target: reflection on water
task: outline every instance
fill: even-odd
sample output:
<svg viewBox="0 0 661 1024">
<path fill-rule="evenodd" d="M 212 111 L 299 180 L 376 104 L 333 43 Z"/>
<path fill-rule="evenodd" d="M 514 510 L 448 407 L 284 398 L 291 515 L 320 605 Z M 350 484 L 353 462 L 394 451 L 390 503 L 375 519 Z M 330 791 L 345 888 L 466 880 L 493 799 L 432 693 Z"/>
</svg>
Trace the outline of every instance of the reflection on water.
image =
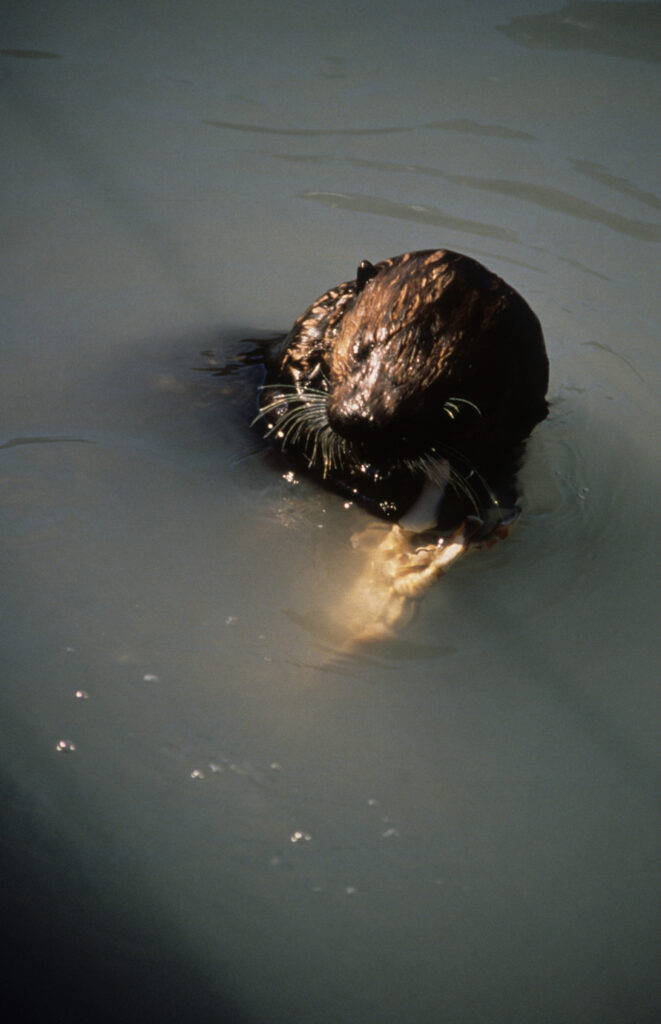
<svg viewBox="0 0 661 1024">
<path fill-rule="evenodd" d="M 429 205 L 400 203 L 370 195 L 308 191 L 301 194 L 301 198 L 316 201 L 333 208 L 366 213 L 429 225 L 435 225 L 449 231 L 458 231 L 478 237 L 496 238 L 505 241 L 515 242 L 518 240 L 515 232 L 510 229 L 459 217 Z"/>
<path fill-rule="evenodd" d="M 571 50 L 584 50 L 642 61 L 661 62 L 661 4 L 653 1 L 637 2 L 610 0 L 599 2 L 592 0 L 574 0 L 558 10 L 548 13 L 513 17 L 509 24 L 499 26 L 500 30 L 517 42 L 532 48 Z"/>
<path fill-rule="evenodd" d="M 589 179 L 602 183 L 626 196 L 630 196 L 642 203 L 656 210 L 661 210 L 661 197 L 641 189 L 627 179 L 614 174 L 601 164 L 592 161 L 572 160 L 571 163 L 575 170 L 584 175 Z"/>
<path fill-rule="evenodd" d="M 57 59 L 61 59 L 61 54 L 48 52 L 48 51 L 33 49 L 0 49 L 0 56 L 30 60 Z"/>
<path fill-rule="evenodd" d="M 18 1020 L 40 1019 L 35 994 L 48 989 L 50 1010 L 75 1021 L 98 1020 L 111 992 L 127 1020 L 421 1024 L 431 1021 L 650 1024 L 659 1019 L 658 594 L 655 535 L 658 516 L 659 336 L 656 48 L 659 4 L 527 2 L 525 18 L 498 4 L 479 16 L 463 2 L 277 8 L 253 0 L 209 6 L 109 4 L 75 3 L 61 7 L 39 2 L 8 11 L 0 61 L 8 97 L 3 122 L 3 373 L 0 378 L 0 555 L 3 584 L 2 910 L 10 959 L 5 983 Z M 195 368 L 238 355 L 236 339 L 282 329 L 333 281 L 346 279 L 360 259 L 441 245 L 469 252 L 509 278 L 541 316 L 552 364 L 551 413 L 532 438 L 522 477 L 524 514 L 508 540 L 462 560 L 428 592 L 397 637 L 348 653 L 328 625 L 361 570 L 349 539 L 370 523 L 365 514 L 288 471 L 249 429 L 259 378 L 253 366 L 220 378 Z"/>
<path fill-rule="evenodd" d="M 0 445 L 0 449 L 6 449 L 21 445 L 45 444 L 60 443 L 94 443 L 89 440 L 84 438 L 68 437 L 52 437 L 47 436 L 43 437 L 20 437 L 10 438 Z"/>
<path fill-rule="evenodd" d="M 347 162 L 360 166 L 439 178 L 455 184 L 514 198 L 567 216 L 600 223 L 619 233 L 650 241 L 661 241 L 661 225 L 625 217 L 612 210 L 582 199 L 566 191 L 548 186 L 512 180 L 501 180 L 449 174 L 435 168 L 405 165 L 389 165 L 382 162 L 356 160 Z M 461 219 L 432 208 L 410 204 L 399 204 L 369 196 L 308 192 L 302 194 L 303 198 L 313 199 L 346 209 L 373 213 L 433 224 L 479 236 L 493 237 L 509 241 L 518 241 L 516 234 L 508 229 Z M 579 161 L 573 161 L 575 169 L 625 194 L 630 195 L 658 209 L 661 202 L 655 195 L 643 192 L 630 183 L 612 176 L 604 169 L 594 168 Z M 285 160 L 307 160 L 303 158 L 285 156 Z"/>
<path fill-rule="evenodd" d="M 418 126 L 396 127 L 369 127 L 356 129 L 346 128 L 278 128 L 270 126 L 251 124 L 241 124 L 228 121 L 208 119 L 202 122 L 214 127 L 248 133 L 309 137 L 343 136 L 352 136 L 407 133 L 427 129 L 434 129 L 459 132 L 463 134 L 521 140 L 533 139 L 535 137 L 524 131 L 515 130 L 503 125 L 491 124 L 481 124 L 469 118 L 458 118 L 445 121 L 423 123 Z"/>
<path fill-rule="evenodd" d="M 429 123 L 423 127 L 434 128 L 446 131 L 454 131 L 465 134 L 486 137 L 491 137 L 524 141 L 529 140 L 534 140 L 534 136 L 525 131 L 515 129 L 499 124 L 485 124 L 479 123 L 469 118 L 458 118 L 449 120 Z"/>
<path fill-rule="evenodd" d="M 300 137 L 353 136 L 367 136 L 385 134 L 397 134 L 403 132 L 410 132 L 411 128 L 383 127 L 369 127 L 357 129 L 313 128 L 277 128 L 270 126 L 243 124 L 220 120 L 205 120 L 203 123 L 216 127 L 242 132 L 262 134 L 271 134 Z"/>
</svg>

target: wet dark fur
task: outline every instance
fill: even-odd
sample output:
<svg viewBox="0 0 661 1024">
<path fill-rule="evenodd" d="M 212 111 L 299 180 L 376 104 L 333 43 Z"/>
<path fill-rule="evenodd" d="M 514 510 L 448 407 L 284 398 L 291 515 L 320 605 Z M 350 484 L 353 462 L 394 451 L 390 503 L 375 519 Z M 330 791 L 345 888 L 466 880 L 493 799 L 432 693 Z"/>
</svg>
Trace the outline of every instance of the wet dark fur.
<svg viewBox="0 0 661 1024">
<path fill-rule="evenodd" d="M 468 514 L 479 515 L 494 526 L 515 502 L 514 479 L 526 437 L 547 412 L 548 364 L 540 322 L 524 300 L 507 284 L 471 258 L 441 249 L 404 254 L 373 265 L 362 262 L 355 278 L 325 293 L 300 317 L 269 357 L 258 419 L 289 456 L 359 502 L 390 519 L 399 518 L 414 501 L 425 477 L 433 479 L 443 458 L 452 466 L 450 484 L 439 515 L 439 526 L 452 525 Z"/>
</svg>

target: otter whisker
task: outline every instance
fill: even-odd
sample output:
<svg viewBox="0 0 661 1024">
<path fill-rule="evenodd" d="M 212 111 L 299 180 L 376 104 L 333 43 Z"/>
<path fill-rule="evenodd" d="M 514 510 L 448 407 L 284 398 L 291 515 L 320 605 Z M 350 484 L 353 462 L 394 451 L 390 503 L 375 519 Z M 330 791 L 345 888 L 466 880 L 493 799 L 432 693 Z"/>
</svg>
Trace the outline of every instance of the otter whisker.
<svg viewBox="0 0 661 1024">
<path fill-rule="evenodd" d="M 281 429 L 277 431 L 276 435 L 281 441 L 282 447 L 284 448 L 291 442 L 296 443 L 302 431 L 302 427 L 299 420 L 293 420 L 287 427 L 286 429 Z"/>
<path fill-rule="evenodd" d="M 451 467 L 447 459 L 440 460 L 436 459 L 426 460 L 425 475 L 442 491 L 448 482 L 451 474 Z"/>
<path fill-rule="evenodd" d="M 314 465 L 318 459 L 319 451 L 322 455 L 323 476 L 326 472 L 324 453 L 324 442 L 323 438 L 324 426 L 317 426 L 309 427 L 306 423 L 304 447 L 305 453 L 310 466 Z"/>
<path fill-rule="evenodd" d="M 312 459 L 318 450 L 321 454 L 322 470 L 322 476 L 326 477 L 330 472 L 341 468 L 340 447 L 340 439 L 328 422 L 324 421 L 316 429 L 315 433 L 309 435 L 308 444 L 311 438 L 313 442 Z"/>
<path fill-rule="evenodd" d="M 299 421 L 299 433 L 297 433 L 296 437 L 308 436 L 312 436 L 320 431 L 324 427 L 324 422 L 320 422 L 305 418 L 301 418 Z"/>
<path fill-rule="evenodd" d="M 442 411 L 452 420 L 461 413 L 461 406 L 466 406 L 474 410 L 479 416 L 483 416 L 480 408 L 475 403 L 468 399 L 456 396 L 452 396 L 443 403 Z"/>
<path fill-rule="evenodd" d="M 335 466 L 339 470 L 343 469 L 349 457 L 349 446 L 346 440 L 340 435 L 338 435 L 329 425 L 328 434 L 333 458 Z"/>
<path fill-rule="evenodd" d="M 326 406 L 325 405 L 313 406 L 308 406 L 305 417 L 310 424 L 321 427 L 327 425 L 328 421 Z"/>
<path fill-rule="evenodd" d="M 328 447 L 330 470 L 334 469 L 341 470 L 345 461 L 346 447 L 346 443 L 343 438 L 339 435 L 328 425 L 325 432 L 325 435 Z"/>
<path fill-rule="evenodd" d="M 476 493 L 460 470 L 450 462 L 447 480 L 448 486 L 458 495 L 466 499 L 469 503 L 476 514 L 480 513 L 480 505 Z"/>
<path fill-rule="evenodd" d="M 491 507 L 500 509 L 499 501 L 487 482 L 472 463 L 463 455 L 449 446 L 439 445 L 428 454 L 410 464 L 410 468 L 422 473 L 434 482 L 439 483 L 439 475 L 443 474 L 442 479 L 448 483 L 459 497 L 466 499 L 477 515 L 484 507 L 484 501 L 481 502 L 479 492 L 469 481 L 474 477 L 479 484 Z M 441 461 L 449 462 L 449 474 L 440 468 Z"/>
<path fill-rule="evenodd" d="M 479 416 L 483 416 L 481 410 L 477 404 L 468 399 L 456 396 L 452 396 L 447 400 L 446 404 L 452 403 L 454 405 L 459 404 L 463 404 L 468 406 L 475 410 L 475 411 Z"/>
<path fill-rule="evenodd" d="M 500 501 L 486 479 L 475 467 L 472 466 L 468 474 L 461 474 L 461 478 L 462 482 L 471 492 L 477 499 L 477 489 L 473 488 L 469 481 L 473 476 L 477 480 L 481 488 L 487 497 L 492 508 L 500 508 Z"/>
<path fill-rule="evenodd" d="M 271 384 L 267 384 L 269 383 L 258 386 L 257 390 L 260 391 L 272 390 L 285 391 L 296 391 L 298 387 L 294 384 L 283 383 Z"/>
<path fill-rule="evenodd" d="M 480 506 L 477 500 L 475 493 L 464 477 L 458 471 L 453 468 L 450 473 L 449 484 L 458 496 L 466 498 L 471 505 L 475 513 L 479 514 L 480 510 Z"/>
<path fill-rule="evenodd" d="M 290 406 L 276 422 L 269 427 L 266 433 L 266 436 L 282 431 L 291 424 L 296 422 L 300 417 L 300 408 L 296 406 Z"/>
<path fill-rule="evenodd" d="M 455 493 L 468 499 L 479 516 L 487 508 L 494 510 L 502 521 L 505 514 L 501 508 L 500 501 L 486 479 L 468 459 L 456 452 L 454 457 L 459 459 L 462 464 L 462 469 L 453 463 L 450 481 Z M 472 483 L 475 479 L 477 486 Z"/>
<path fill-rule="evenodd" d="M 254 417 L 250 424 L 250 428 L 254 426 L 262 419 L 263 419 L 276 409 L 281 407 L 286 403 L 281 399 L 279 400 L 275 400 L 268 404 L 261 407 Z"/>
<path fill-rule="evenodd" d="M 299 396 L 314 395 L 327 395 L 328 391 L 321 388 L 317 388 L 306 385 L 302 387 L 298 384 L 278 383 L 272 384 L 265 384 L 258 387 L 259 391 L 273 390 L 280 391 L 287 391 L 295 393 Z"/>
<path fill-rule="evenodd" d="M 286 410 L 279 419 L 267 432 L 268 437 L 277 427 L 281 428 L 293 419 L 325 419 L 325 396 L 320 395 L 304 401 L 290 402 L 281 398 L 267 404 L 259 411 L 252 421 L 251 427 L 270 413 L 284 406 Z"/>
<path fill-rule="evenodd" d="M 297 446 L 302 449 L 310 467 L 320 461 L 324 477 L 341 466 L 343 449 L 340 440 L 328 422 L 327 411 L 327 393 L 317 389 L 307 388 L 303 390 L 292 388 L 296 395 L 279 396 L 265 405 L 253 422 L 256 422 L 270 412 L 285 406 L 285 410 L 277 421 L 268 428 L 265 435 L 277 438 L 282 448 L 290 446 Z"/>
<path fill-rule="evenodd" d="M 304 399 L 292 401 L 291 396 L 279 395 L 270 401 L 262 405 L 257 415 L 257 418 L 285 404 L 290 408 L 296 408 L 313 406 L 321 403 L 321 397 L 313 396 L 308 399 Z"/>
<path fill-rule="evenodd" d="M 465 498 L 477 514 L 480 510 L 477 496 L 461 473 L 449 459 L 435 457 L 435 455 L 429 454 L 415 459 L 403 461 L 403 466 L 413 472 L 419 473 L 432 482 L 442 491 L 449 485 L 460 497 Z"/>
<path fill-rule="evenodd" d="M 321 389 L 307 387 L 302 389 L 294 385 L 264 385 L 259 389 L 264 392 L 269 389 L 276 392 L 275 397 L 266 401 L 261 407 L 251 423 L 251 427 L 265 416 L 283 406 L 287 405 L 289 409 L 305 407 L 325 407 L 328 396 L 327 392 Z"/>
<path fill-rule="evenodd" d="M 310 463 L 312 465 L 316 464 L 317 458 L 317 454 L 320 448 L 319 432 L 317 432 L 311 435 L 313 443 L 312 453 Z"/>
<path fill-rule="evenodd" d="M 318 434 L 320 446 L 322 463 L 322 475 L 324 478 L 331 469 L 332 471 L 332 463 L 330 457 L 330 450 L 328 438 L 326 432 L 322 429 L 320 429 Z"/>
<path fill-rule="evenodd" d="M 447 481 L 448 473 L 447 467 L 448 463 L 446 459 L 440 458 L 436 458 L 432 455 L 425 454 L 416 458 L 405 459 L 401 462 L 401 466 L 410 472 L 423 475 L 440 488 L 444 487 Z"/>
<path fill-rule="evenodd" d="M 303 417 L 296 415 L 291 415 L 285 430 L 282 429 L 282 422 L 279 424 L 281 431 L 276 432 L 278 437 L 282 431 L 282 446 L 285 447 L 290 441 L 296 443 L 302 435 L 309 435 L 311 432 Z M 297 414 L 300 410 L 294 410 Z"/>
</svg>

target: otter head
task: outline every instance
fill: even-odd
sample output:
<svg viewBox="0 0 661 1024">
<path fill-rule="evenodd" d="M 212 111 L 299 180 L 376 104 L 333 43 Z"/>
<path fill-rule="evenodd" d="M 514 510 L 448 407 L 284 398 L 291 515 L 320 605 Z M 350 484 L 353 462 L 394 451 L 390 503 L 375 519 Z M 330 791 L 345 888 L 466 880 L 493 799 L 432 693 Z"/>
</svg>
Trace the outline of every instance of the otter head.
<svg viewBox="0 0 661 1024">
<path fill-rule="evenodd" d="M 477 327 L 479 296 L 457 280 L 457 275 L 442 253 L 408 255 L 395 264 L 381 270 L 362 263 L 356 279 L 356 299 L 343 316 L 328 355 L 329 385 L 327 412 L 330 427 L 360 453 L 376 464 L 423 456 L 434 445 L 458 444 L 463 437 L 474 437 L 483 413 L 476 399 L 480 390 L 475 381 L 479 352 L 471 337 L 471 326 Z"/>
<path fill-rule="evenodd" d="M 384 511 L 411 499 L 411 488 L 429 481 L 443 490 L 448 477 L 476 508 L 484 503 L 482 497 L 473 497 L 468 478 L 480 478 L 487 505 L 493 495 L 486 478 L 513 474 L 515 451 L 546 412 L 547 361 L 540 323 L 522 298 L 499 278 L 471 258 L 443 250 L 408 253 L 375 265 L 363 261 L 355 278 L 323 295 L 298 319 L 282 345 L 262 396 L 260 418 L 266 420 L 268 434 L 327 480 L 368 502 L 370 488 L 379 493 L 378 505 Z"/>
</svg>

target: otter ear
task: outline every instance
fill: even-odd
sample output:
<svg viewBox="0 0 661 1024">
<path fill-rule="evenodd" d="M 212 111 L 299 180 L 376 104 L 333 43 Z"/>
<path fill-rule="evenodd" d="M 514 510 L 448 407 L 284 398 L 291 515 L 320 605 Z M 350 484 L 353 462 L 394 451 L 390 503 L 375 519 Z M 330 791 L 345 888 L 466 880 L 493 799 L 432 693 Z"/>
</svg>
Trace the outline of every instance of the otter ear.
<svg viewBox="0 0 661 1024">
<path fill-rule="evenodd" d="M 368 281 L 377 275 L 378 271 L 371 262 L 367 260 L 363 260 L 358 266 L 356 274 L 356 289 L 359 294 L 363 290 Z"/>
</svg>

